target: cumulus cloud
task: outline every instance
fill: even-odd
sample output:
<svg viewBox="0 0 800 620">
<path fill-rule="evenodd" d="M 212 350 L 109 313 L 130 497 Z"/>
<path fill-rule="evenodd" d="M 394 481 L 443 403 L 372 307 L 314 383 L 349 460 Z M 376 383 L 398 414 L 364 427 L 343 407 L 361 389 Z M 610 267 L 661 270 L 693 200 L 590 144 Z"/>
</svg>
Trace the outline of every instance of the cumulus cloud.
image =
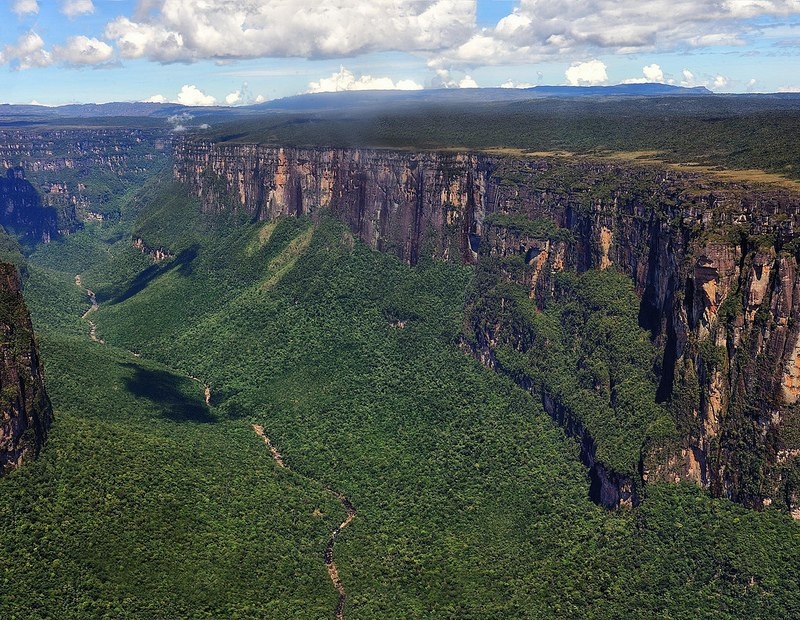
<svg viewBox="0 0 800 620">
<path fill-rule="evenodd" d="M 574 86 L 579 86 L 598 85 L 605 84 L 608 80 L 606 69 L 606 65 L 600 60 L 595 59 L 585 62 L 577 62 L 572 64 L 565 72 L 565 76 L 569 85 Z"/>
<path fill-rule="evenodd" d="M 500 88 L 515 88 L 519 89 L 530 88 L 534 85 L 529 83 L 523 82 L 517 82 L 510 79 L 501 84 L 500 83 Z"/>
<path fill-rule="evenodd" d="M 210 106 L 216 104 L 216 100 L 213 96 L 207 95 L 196 86 L 187 84 L 182 86 L 181 90 L 177 96 L 176 102 L 183 105 L 190 106 Z"/>
<path fill-rule="evenodd" d="M 661 68 L 658 64 L 653 63 L 653 64 L 643 67 L 642 71 L 645 77 L 649 82 L 664 83 L 664 76 L 663 72 Z"/>
<path fill-rule="evenodd" d="M 137 9 L 107 22 L 102 39 L 114 44 L 121 58 L 145 58 L 164 63 L 270 57 L 338 58 L 383 51 L 403 51 L 424 55 L 432 71 L 446 70 L 467 73 L 477 66 L 529 64 L 533 62 L 601 57 L 614 53 L 640 53 L 741 45 L 762 33 L 765 16 L 780 19 L 800 14 L 800 0 L 647 0 L 561 0 L 552 3 L 539 0 L 515 0 L 513 10 L 490 28 L 479 28 L 476 21 L 477 0 L 338 0 L 329 4 L 313 0 L 139 0 Z M 96 11 L 92 0 L 58 0 L 63 14 L 73 17 Z M 11 0 L 12 9 L 20 15 L 38 11 L 38 0 Z M 34 66 L 41 58 L 21 65 Z M 658 81 L 645 73 L 645 80 Z"/>
<path fill-rule="evenodd" d="M 18 15 L 35 14 L 39 12 L 38 0 L 16 0 L 13 4 L 11 10 Z"/>
<path fill-rule="evenodd" d="M 82 15 L 93 13 L 95 9 L 92 0 L 66 0 L 62 3 L 61 12 L 68 17 L 73 18 Z"/>
<path fill-rule="evenodd" d="M 682 69 L 682 79 L 679 84 L 684 87 L 705 87 L 711 90 L 725 90 L 731 85 L 731 80 L 726 76 L 719 74 L 711 75 L 709 74 L 697 75 L 689 69 Z"/>
<path fill-rule="evenodd" d="M 75 66 L 90 65 L 95 65 L 107 63 L 113 58 L 113 48 L 106 43 L 95 38 L 89 38 L 85 36 L 74 36 L 68 38 L 65 45 L 61 46 L 55 46 L 53 52 L 55 57 L 63 63 Z"/>
<path fill-rule="evenodd" d="M 601 54 L 674 50 L 714 46 L 740 45 L 757 30 L 750 18 L 761 16 L 784 16 L 798 13 L 798 0 L 649 0 L 645 3 L 638 0 L 560 0 L 556 2 L 543 2 L 539 0 L 519 0 L 518 5 L 492 28 L 475 30 L 470 37 L 457 45 L 436 55 L 432 62 L 436 68 L 445 68 L 527 63 L 579 55 L 584 57 Z"/>
<path fill-rule="evenodd" d="M 5 46 L 0 54 L 0 63 L 4 64 L 8 64 L 13 68 L 19 70 L 29 69 L 35 67 L 45 67 L 51 65 L 53 61 L 53 57 L 51 53 L 44 49 L 45 45 L 44 41 L 38 34 L 33 31 L 29 31 L 19 37 L 15 44 L 10 44 Z"/>
<path fill-rule="evenodd" d="M 435 51 L 454 46 L 468 37 L 475 27 L 475 0 L 418 0 L 412 3 L 403 3 L 396 0 L 345 0 L 335 3 L 322 4 L 315 0 L 237 0 L 206 0 L 201 3 L 188 3 L 183 0 L 149 0 L 134 17 L 120 17 L 107 24 L 105 36 L 114 40 L 123 56 L 133 58 L 144 57 L 163 62 L 186 61 L 208 58 L 218 59 L 264 57 L 335 57 L 381 50 Z"/>
<path fill-rule="evenodd" d="M 237 90 L 225 96 L 225 103 L 228 105 L 235 105 L 240 103 L 243 101 L 242 90 Z"/>
<path fill-rule="evenodd" d="M 671 83 L 675 80 L 667 80 L 659 64 L 653 63 L 642 68 L 643 78 L 634 78 L 623 80 L 623 84 L 652 83 Z"/>
<path fill-rule="evenodd" d="M 254 103 L 259 103 L 263 101 L 264 97 L 254 97 L 247 82 L 243 82 L 238 89 L 226 95 L 224 99 L 226 105 L 234 106 L 237 105 L 248 105 Z"/>
<path fill-rule="evenodd" d="M 717 74 L 719 75 L 714 76 L 711 84 L 710 88 L 714 90 L 720 90 L 724 89 L 729 86 L 730 82 L 729 78 L 725 76 Z"/>
<path fill-rule="evenodd" d="M 434 88 L 475 88 L 479 87 L 476 81 L 469 75 L 464 75 L 460 78 L 457 78 L 452 75 L 451 70 L 440 68 L 435 70 L 436 72 L 436 78 L 434 79 L 432 84 Z"/>
<path fill-rule="evenodd" d="M 373 77 L 369 75 L 362 75 L 356 79 L 355 74 L 341 66 L 339 72 L 333 73 L 330 77 L 322 78 L 318 81 L 309 83 L 307 92 L 311 93 L 347 91 L 352 90 L 418 90 L 424 87 L 412 80 L 400 80 L 396 82 L 387 77 Z"/>
<path fill-rule="evenodd" d="M 143 100 L 143 102 L 148 103 L 168 103 L 169 101 L 165 96 L 160 94 L 156 94 L 149 97 Z"/>
</svg>

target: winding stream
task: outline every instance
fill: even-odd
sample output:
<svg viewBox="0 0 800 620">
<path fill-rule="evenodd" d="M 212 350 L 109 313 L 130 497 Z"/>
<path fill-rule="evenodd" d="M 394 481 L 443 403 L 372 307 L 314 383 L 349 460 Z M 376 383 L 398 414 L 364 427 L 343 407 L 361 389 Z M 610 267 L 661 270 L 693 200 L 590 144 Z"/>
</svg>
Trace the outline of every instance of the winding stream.
<svg viewBox="0 0 800 620">
<path fill-rule="evenodd" d="M 89 319 L 90 314 L 99 308 L 95 293 L 91 290 L 83 287 L 80 275 L 75 275 L 75 284 L 80 288 L 86 292 L 91 304 L 90 308 L 82 315 L 82 319 L 87 320 L 90 327 L 89 335 L 92 340 L 101 344 L 105 344 L 104 340 L 98 338 L 96 332 L 96 326 L 95 322 Z"/>
<path fill-rule="evenodd" d="M 343 584 L 339 576 L 338 569 L 334 561 L 334 545 L 341 531 L 352 521 L 356 514 L 356 509 L 346 496 L 332 489 L 325 487 L 327 491 L 336 497 L 347 513 L 347 517 L 334 529 L 329 538 L 324 551 L 324 561 L 329 575 L 334 587 L 338 594 L 338 600 L 335 613 L 336 620 L 343 620 L 346 597 L 346 592 Z M 87 320 L 90 327 L 89 337 L 94 341 L 103 344 L 104 340 L 98 338 L 96 332 L 96 324 L 88 317 L 99 308 L 95 293 L 91 290 L 83 286 L 80 275 L 75 275 L 75 285 L 85 291 L 91 303 L 90 308 L 82 315 L 82 319 Z M 272 457 L 279 467 L 290 469 L 285 463 L 280 453 L 271 442 L 262 425 L 252 424 L 253 431 L 263 439 L 270 452 Z M 211 394 L 210 386 L 194 376 L 186 375 L 191 379 L 203 385 L 206 405 L 210 406 Z"/>
<path fill-rule="evenodd" d="M 326 490 L 337 498 L 347 513 L 345 520 L 334 529 L 327 543 L 324 554 L 324 561 L 333 585 L 339 595 L 336 610 L 336 620 L 343 620 L 343 615 L 346 596 L 345 588 L 339 576 L 337 567 L 334 561 L 334 545 L 341 531 L 352 521 L 356 514 L 356 510 L 352 503 L 343 494 L 326 487 Z M 261 425 L 253 424 L 252 427 L 256 434 L 263 439 L 271 453 L 272 457 L 279 466 L 288 469 L 280 453 L 271 442 Z"/>
</svg>

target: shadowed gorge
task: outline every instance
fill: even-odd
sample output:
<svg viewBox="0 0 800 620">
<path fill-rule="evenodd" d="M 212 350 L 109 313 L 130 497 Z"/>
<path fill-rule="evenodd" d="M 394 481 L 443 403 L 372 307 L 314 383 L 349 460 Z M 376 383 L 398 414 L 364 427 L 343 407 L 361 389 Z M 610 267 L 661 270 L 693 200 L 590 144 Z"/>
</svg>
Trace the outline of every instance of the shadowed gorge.
<svg viewBox="0 0 800 620">
<path fill-rule="evenodd" d="M 17 236 L 22 244 L 31 247 L 36 243 L 47 242 L 57 237 L 59 233 L 57 226 L 57 213 L 55 209 L 49 208 L 42 204 L 42 200 L 39 194 L 31 183 L 25 179 L 23 168 L 8 168 L 4 176 L 0 178 L 0 224 L 11 234 Z"/>
</svg>

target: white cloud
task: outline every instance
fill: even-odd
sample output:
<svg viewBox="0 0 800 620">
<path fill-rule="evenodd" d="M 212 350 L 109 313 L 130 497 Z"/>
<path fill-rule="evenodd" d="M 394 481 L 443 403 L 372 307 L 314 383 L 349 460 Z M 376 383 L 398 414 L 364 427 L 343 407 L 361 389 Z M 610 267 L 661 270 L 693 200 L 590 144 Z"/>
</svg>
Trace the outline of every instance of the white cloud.
<svg viewBox="0 0 800 620">
<path fill-rule="evenodd" d="M 585 57 L 613 53 L 625 54 L 658 51 L 670 51 L 723 46 L 740 46 L 750 38 L 763 36 L 763 27 L 752 22 L 753 17 L 797 15 L 800 11 L 799 0 L 647 0 L 560 0 L 556 2 L 544 2 L 540 0 L 518 0 L 513 11 L 493 27 L 473 31 L 469 38 L 450 48 L 437 53 L 429 62 L 433 68 L 466 68 L 483 65 L 519 64 L 579 56 Z"/>
<path fill-rule="evenodd" d="M 600 60 L 594 59 L 589 61 L 573 63 L 565 72 L 565 76 L 569 85 L 576 86 L 598 85 L 606 83 L 608 80 L 606 69 L 606 65 Z"/>
<path fill-rule="evenodd" d="M 654 63 L 646 66 L 642 69 L 645 79 L 651 82 L 662 83 L 665 81 L 663 72 L 661 68 L 658 64 Z"/>
<path fill-rule="evenodd" d="M 73 18 L 82 15 L 93 13 L 95 9 L 92 0 L 66 0 L 62 3 L 61 12 L 68 17 Z"/>
<path fill-rule="evenodd" d="M 189 121 L 193 120 L 194 116 L 188 112 L 184 112 L 180 114 L 175 114 L 168 117 L 167 120 L 168 123 L 175 125 L 183 124 Z"/>
<path fill-rule="evenodd" d="M 418 90 L 424 87 L 412 80 L 400 80 L 396 82 L 387 77 L 373 77 L 369 75 L 362 75 L 356 79 L 355 74 L 341 66 L 339 71 L 326 78 L 322 78 L 318 81 L 309 83 L 307 92 L 311 93 L 328 92 L 335 92 L 353 90 Z"/>
<path fill-rule="evenodd" d="M 229 94 L 225 98 L 225 103 L 228 105 L 235 105 L 243 101 L 242 93 L 240 89 Z"/>
<path fill-rule="evenodd" d="M 517 82 L 510 79 L 501 84 L 500 83 L 500 88 L 517 88 L 519 89 L 530 88 L 534 85 L 524 82 Z"/>
<path fill-rule="evenodd" d="M 167 103 L 170 101 L 166 97 L 160 94 L 156 94 L 149 97 L 143 100 L 143 102 L 148 103 Z"/>
<path fill-rule="evenodd" d="M 696 36 L 688 39 L 688 43 L 693 47 L 700 47 L 698 48 L 721 46 L 741 46 L 747 44 L 737 33 L 724 32 L 719 33 L 709 33 Z"/>
<path fill-rule="evenodd" d="M 779 87 L 778 92 L 787 93 L 800 93 L 800 85 L 786 85 Z"/>
<path fill-rule="evenodd" d="M 13 68 L 19 70 L 29 69 L 35 67 L 44 67 L 49 66 L 54 61 L 51 53 L 44 49 L 45 44 L 42 38 L 36 32 L 30 31 L 18 37 L 16 44 L 5 46 L 0 54 L 0 63 L 5 64 L 9 64 Z"/>
<path fill-rule="evenodd" d="M 13 3 L 11 11 L 18 15 L 35 14 L 39 12 L 39 6 L 37 0 L 17 0 Z"/>
<path fill-rule="evenodd" d="M 250 89 L 248 82 L 244 81 L 238 89 L 226 95 L 224 100 L 226 105 L 249 105 L 255 103 L 259 103 L 265 100 L 263 97 L 254 97 Z"/>
<path fill-rule="evenodd" d="M 477 0 L 339 0 L 327 3 L 310 0 L 139 0 L 136 7 L 106 23 L 103 39 L 113 44 L 121 58 L 145 58 L 164 63 L 211 59 L 221 62 L 237 59 L 272 57 L 339 58 L 385 51 L 411 52 L 425 57 L 432 71 L 446 70 L 469 74 L 478 66 L 559 61 L 565 65 L 575 58 L 605 58 L 608 54 L 677 51 L 693 51 L 699 48 L 738 46 L 762 36 L 776 22 L 791 24 L 800 13 L 800 0 L 576 0 L 515 0 L 513 10 L 490 28 L 479 28 L 476 20 Z M 55 4 L 70 18 L 96 11 L 93 0 L 59 0 Z M 8 4 L 20 15 L 38 10 L 39 0 L 13 0 Z M 252 99 L 242 92 L 242 103 Z M 659 81 L 646 73 L 644 80 Z M 35 61 L 19 65 L 37 66 Z"/>
<path fill-rule="evenodd" d="M 721 75 L 717 74 L 719 75 L 714 76 L 710 88 L 714 90 L 720 90 L 725 88 L 729 85 L 730 81 L 726 76 Z"/>
<path fill-rule="evenodd" d="M 635 84 L 658 83 L 665 83 L 670 84 L 674 83 L 675 80 L 666 78 L 660 65 L 653 63 L 642 68 L 643 78 L 630 78 L 622 81 L 623 84 Z"/>
<path fill-rule="evenodd" d="M 77 66 L 84 65 L 95 65 L 109 62 L 113 56 L 113 48 L 106 43 L 95 38 L 89 38 L 85 36 L 74 36 L 68 38 L 65 45 L 61 46 L 55 46 L 53 52 L 55 57 L 60 61 L 66 64 Z"/>
<path fill-rule="evenodd" d="M 460 79 L 456 79 L 448 69 L 438 68 L 440 69 L 435 69 L 437 76 L 433 81 L 433 86 L 436 88 L 477 88 L 479 87 L 476 81 L 469 75 L 464 75 Z"/>
<path fill-rule="evenodd" d="M 184 0 L 152 0 L 142 5 L 134 18 L 119 17 L 106 25 L 105 37 L 116 40 L 120 52 L 127 57 L 146 57 L 163 62 L 185 61 L 207 58 L 225 59 L 263 57 L 338 57 L 381 50 L 436 51 L 459 44 L 475 30 L 475 0 L 417 0 L 411 3 L 403 3 L 396 0 L 345 0 L 335 3 L 321 3 L 316 0 L 237 0 L 211 0 L 189 3 Z"/>
<path fill-rule="evenodd" d="M 765 14 L 780 15 L 787 15 L 797 11 L 797 2 L 792 0 L 726 0 L 723 3 L 725 10 L 733 16 L 740 18 L 750 18 Z"/>
<path fill-rule="evenodd" d="M 216 100 L 213 96 L 207 95 L 194 85 L 183 85 L 177 96 L 176 102 L 183 105 L 190 106 L 210 106 L 216 104 Z"/>
<path fill-rule="evenodd" d="M 682 69 L 682 78 L 680 85 L 684 87 L 705 87 L 711 90 L 726 90 L 731 84 L 731 80 L 726 76 L 720 74 L 710 75 L 708 74 L 698 75 L 687 69 Z"/>
</svg>

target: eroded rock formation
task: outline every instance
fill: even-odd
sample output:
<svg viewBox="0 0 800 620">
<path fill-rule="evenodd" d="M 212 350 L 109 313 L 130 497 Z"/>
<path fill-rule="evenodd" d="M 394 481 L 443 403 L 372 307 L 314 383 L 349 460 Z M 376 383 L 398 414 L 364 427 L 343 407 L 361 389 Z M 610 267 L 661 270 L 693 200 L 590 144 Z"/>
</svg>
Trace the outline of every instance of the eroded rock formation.
<svg viewBox="0 0 800 620">
<path fill-rule="evenodd" d="M 526 286 L 533 303 L 541 304 L 552 294 L 554 273 L 565 270 L 616 269 L 631 277 L 641 301 L 639 319 L 664 355 L 656 370 L 660 380 L 657 399 L 670 403 L 682 436 L 679 445 L 643 446 L 639 476 L 643 480 L 693 480 L 717 493 L 756 508 L 775 501 L 800 514 L 800 279 L 798 275 L 800 195 L 778 187 L 753 187 L 660 167 L 574 159 L 504 157 L 474 154 L 389 152 L 380 150 L 286 149 L 263 146 L 186 141 L 175 145 L 175 175 L 209 212 L 233 208 L 259 220 L 329 210 L 343 219 L 364 242 L 414 265 L 423 255 L 472 263 L 483 257 L 497 259 L 506 266 L 506 278 Z M 597 483 L 610 504 L 633 502 L 639 481 L 623 479 L 589 457 L 585 461 L 601 478 Z M 475 356 L 491 365 L 492 334 L 484 334 Z M 592 439 L 582 430 L 575 430 L 590 453 Z M 568 413 L 550 412 L 568 420 Z"/>
<path fill-rule="evenodd" d="M 7 473 L 38 454 L 45 440 L 53 417 L 51 405 L 45 390 L 42 369 L 29 315 L 22 297 L 18 275 L 14 266 L 0 263 L 0 351 L 0 475 Z"/>
</svg>

